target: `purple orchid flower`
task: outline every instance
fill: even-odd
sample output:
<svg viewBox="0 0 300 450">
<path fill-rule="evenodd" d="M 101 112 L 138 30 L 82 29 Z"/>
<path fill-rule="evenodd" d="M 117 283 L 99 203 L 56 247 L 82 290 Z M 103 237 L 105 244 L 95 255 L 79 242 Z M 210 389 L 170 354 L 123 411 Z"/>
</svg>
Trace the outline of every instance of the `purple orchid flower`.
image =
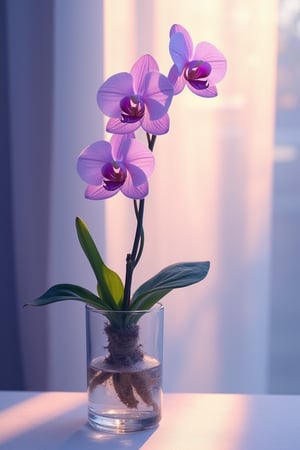
<svg viewBox="0 0 300 450">
<path fill-rule="evenodd" d="M 106 129 L 108 132 L 120 134 L 127 134 L 136 130 L 141 126 L 145 131 L 151 134 L 158 135 L 167 133 L 169 129 L 169 117 L 167 113 L 169 107 L 173 96 L 173 87 L 167 77 L 159 73 L 158 65 L 154 58 L 150 55 L 144 55 L 136 61 L 131 70 L 130 73 L 124 72 L 116 74 L 107 79 L 100 88 L 97 95 L 97 102 L 100 109 L 103 113 L 110 117 Z"/>
<path fill-rule="evenodd" d="M 215 84 L 222 80 L 226 73 L 227 65 L 224 55 L 213 45 L 207 42 L 199 42 L 194 49 L 192 40 L 187 30 L 180 25 L 174 24 L 170 30 L 170 39 L 169 50 L 174 63 L 170 70 L 168 77 L 174 87 L 174 95 L 179 94 L 184 88 L 186 84 L 193 93 L 199 96 L 206 97 L 213 97 L 217 96 L 217 91 Z"/>
<path fill-rule="evenodd" d="M 110 142 L 104 141 L 98 141 L 83 149 L 78 159 L 77 165 L 77 169 L 80 176 L 88 185 L 85 192 L 85 197 L 91 199 L 97 200 L 104 199 L 114 196 L 120 191 L 126 196 L 133 199 L 143 199 L 148 193 L 149 188 L 147 179 L 153 171 L 154 167 L 154 157 L 151 151 L 142 143 L 135 139 L 133 134 L 128 135 L 113 135 Z"/>
</svg>

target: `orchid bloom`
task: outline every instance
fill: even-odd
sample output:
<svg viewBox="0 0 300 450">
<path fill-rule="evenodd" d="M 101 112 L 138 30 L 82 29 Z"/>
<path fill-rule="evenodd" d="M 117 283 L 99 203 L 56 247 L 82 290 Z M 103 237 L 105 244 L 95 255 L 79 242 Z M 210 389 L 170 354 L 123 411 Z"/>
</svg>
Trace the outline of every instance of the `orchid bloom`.
<svg viewBox="0 0 300 450">
<path fill-rule="evenodd" d="M 173 96 L 173 87 L 167 78 L 159 72 L 158 64 L 151 55 L 144 55 L 136 61 L 131 70 L 130 73 L 124 72 L 116 74 L 107 79 L 98 91 L 97 98 L 97 102 L 100 109 L 103 113 L 110 117 L 106 129 L 108 132 L 120 134 L 127 134 L 136 130 L 141 126 L 147 133 L 157 135 L 168 133 L 169 127 L 169 117 L 167 113 L 169 107 Z"/>
<path fill-rule="evenodd" d="M 206 97 L 213 97 L 217 96 L 217 91 L 215 84 L 222 80 L 225 75 L 227 66 L 225 57 L 215 46 L 207 42 L 199 42 L 194 49 L 192 40 L 187 30 L 180 25 L 175 24 L 171 27 L 170 34 L 170 39 L 169 50 L 174 63 L 170 70 L 168 77 L 174 87 L 174 95 L 179 94 L 184 88 L 186 84 L 193 93 L 199 96 Z"/>
<path fill-rule="evenodd" d="M 153 171 L 154 167 L 154 157 L 151 151 L 142 143 L 135 139 L 133 134 L 128 135 L 113 135 L 110 142 L 102 140 L 94 143 L 82 150 L 78 159 L 77 165 L 77 169 L 80 176 L 88 185 L 85 192 L 85 197 L 91 199 L 97 200 L 104 199 L 114 196 L 120 191 L 126 196 L 133 199 L 143 199 L 148 193 L 149 188 L 147 179 Z"/>
</svg>

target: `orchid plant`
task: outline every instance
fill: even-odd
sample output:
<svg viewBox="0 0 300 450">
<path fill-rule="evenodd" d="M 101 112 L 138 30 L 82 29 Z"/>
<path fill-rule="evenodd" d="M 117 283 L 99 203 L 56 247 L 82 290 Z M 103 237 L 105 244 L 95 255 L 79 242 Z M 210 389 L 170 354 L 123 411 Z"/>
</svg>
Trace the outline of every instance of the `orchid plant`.
<svg viewBox="0 0 300 450">
<path fill-rule="evenodd" d="M 38 306 L 65 300 L 78 300 L 108 312 L 118 310 L 124 311 L 147 310 L 172 290 L 197 283 L 206 277 L 209 269 L 209 262 L 193 262 L 177 263 L 165 268 L 144 283 L 132 294 L 131 290 L 133 273 L 142 255 L 144 244 L 143 216 L 146 197 L 149 191 L 149 178 L 154 169 L 154 157 L 153 152 L 157 136 L 168 132 L 170 123 L 168 111 L 174 96 L 182 92 L 185 86 L 198 97 L 217 97 L 216 85 L 226 74 L 226 60 L 222 53 L 213 45 L 207 42 L 201 42 L 194 46 L 188 30 L 176 24 L 171 27 L 169 49 L 173 64 L 167 76 L 160 73 L 158 65 L 154 58 L 147 54 L 137 60 L 130 71 L 116 74 L 107 79 L 98 90 L 97 103 L 102 113 L 109 117 L 105 131 L 112 134 L 110 141 L 102 140 L 95 142 L 83 149 L 79 156 L 77 164 L 78 174 L 86 184 L 85 197 L 92 200 L 104 200 L 121 193 L 133 201 L 134 211 L 136 218 L 136 228 L 132 251 L 126 255 L 126 271 L 124 285 L 119 275 L 105 264 L 85 223 L 80 218 L 76 217 L 76 228 L 80 244 L 88 259 L 97 280 L 97 295 L 78 285 L 68 284 L 56 284 L 30 304 Z M 147 145 L 137 139 L 134 133 L 141 127 L 146 134 Z"/>
</svg>

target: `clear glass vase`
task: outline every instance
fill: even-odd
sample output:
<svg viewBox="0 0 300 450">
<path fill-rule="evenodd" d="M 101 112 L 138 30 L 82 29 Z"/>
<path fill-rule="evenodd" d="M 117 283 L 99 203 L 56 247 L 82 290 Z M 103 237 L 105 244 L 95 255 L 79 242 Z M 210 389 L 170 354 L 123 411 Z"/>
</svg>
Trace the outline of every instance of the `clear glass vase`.
<svg viewBox="0 0 300 450">
<path fill-rule="evenodd" d="M 149 310 L 128 312 L 122 311 L 104 311 L 86 305 L 88 401 L 88 411 L 89 423 L 94 429 L 120 433 L 136 431 L 152 427 L 158 424 L 161 418 L 162 382 L 163 326 L 163 316 L 164 310 L 162 305 L 158 304 Z"/>
</svg>

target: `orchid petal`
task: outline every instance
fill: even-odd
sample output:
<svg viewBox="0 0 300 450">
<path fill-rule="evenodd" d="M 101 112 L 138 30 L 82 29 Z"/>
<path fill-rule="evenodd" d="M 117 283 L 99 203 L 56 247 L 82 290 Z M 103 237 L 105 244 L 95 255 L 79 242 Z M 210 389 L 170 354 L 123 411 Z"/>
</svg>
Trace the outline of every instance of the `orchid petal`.
<svg viewBox="0 0 300 450">
<path fill-rule="evenodd" d="M 131 178 L 132 184 L 136 187 L 147 182 L 147 177 L 143 170 L 139 167 L 131 164 L 128 164 L 127 167 L 127 175 L 126 180 L 128 177 L 128 171 L 129 173 Z"/>
<path fill-rule="evenodd" d="M 179 73 L 182 73 L 184 67 L 189 60 L 190 58 L 189 50 L 186 43 L 184 36 L 182 33 L 175 33 L 170 37 L 169 50 L 172 58 L 177 68 Z"/>
<path fill-rule="evenodd" d="M 194 56 L 194 60 L 202 60 L 209 63 L 212 69 L 210 74 L 207 78 L 208 82 L 213 85 L 222 80 L 226 74 L 227 66 L 226 58 L 224 56 L 214 45 L 207 42 L 202 42 L 197 44 Z"/>
<path fill-rule="evenodd" d="M 124 142 L 127 141 L 132 140 L 130 139 L 135 140 L 135 136 L 133 132 L 128 134 L 115 134 L 111 137 L 110 141 L 112 148 L 112 158 L 116 161 L 122 161 L 124 160 L 124 156 L 120 152 L 119 150 Z"/>
<path fill-rule="evenodd" d="M 144 89 L 144 83 L 145 77 L 148 72 L 155 71 L 159 71 L 158 64 L 152 56 L 147 54 L 138 59 L 132 68 L 130 73 L 133 77 L 133 84 L 135 93 L 139 95 L 143 95 Z"/>
<path fill-rule="evenodd" d="M 119 119 L 115 118 L 112 118 L 108 120 L 106 128 L 106 131 L 117 134 L 127 134 L 133 132 L 138 129 L 141 125 L 142 120 L 133 123 L 129 123 L 123 122 Z"/>
<path fill-rule="evenodd" d="M 100 109 L 103 113 L 110 117 L 114 117 L 115 118 L 120 117 L 120 102 L 124 97 L 134 95 L 133 84 L 133 78 L 131 74 L 124 72 L 123 73 L 119 73 L 112 76 L 105 81 L 99 89 L 97 95 L 97 102 Z"/>
<path fill-rule="evenodd" d="M 92 200 L 100 200 L 109 198 L 115 195 L 119 192 L 119 189 L 112 191 L 105 189 L 103 185 L 98 186 L 94 186 L 88 185 L 85 192 L 85 197 Z"/>
<path fill-rule="evenodd" d="M 115 135 L 111 137 L 112 150 L 112 154 L 115 161 L 120 161 L 125 163 L 127 154 L 129 150 L 131 143 L 131 141 L 135 142 L 135 139 L 131 139 L 125 138 L 123 137 L 127 135 L 118 135 L 120 136 Z M 146 148 L 143 144 L 141 145 Z"/>
<path fill-rule="evenodd" d="M 178 24 L 175 24 L 171 27 L 170 32 L 170 39 L 172 35 L 179 32 L 183 34 L 186 45 L 187 51 L 188 51 L 187 55 L 189 61 L 192 56 L 193 52 L 193 42 L 189 33 L 184 27 Z"/>
<path fill-rule="evenodd" d="M 208 88 L 204 89 L 197 89 L 193 87 L 190 83 L 187 83 L 188 88 L 195 94 L 201 97 L 212 98 L 210 97 L 215 97 L 218 95 L 217 88 L 214 86 L 209 86 Z"/>
<path fill-rule="evenodd" d="M 142 170 L 147 177 L 151 175 L 154 169 L 155 161 L 153 153 L 141 142 L 135 139 L 131 139 L 123 142 L 119 149 L 119 153 L 122 152 L 123 156 L 122 160 L 126 166 L 129 171 L 131 166 L 135 166 Z"/>
<path fill-rule="evenodd" d="M 78 173 L 82 180 L 89 184 L 96 185 L 101 184 L 103 178 L 101 170 L 104 164 L 111 161 L 111 144 L 105 141 L 98 141 L 83 149 L 77 161 L 77 169 Z"/>
<path fill-rule="evenodd" d="M 173 87 L 168 78 L 158 72 L 151 72 L 146 75 L 145 80 L 145 89 L 143 97 L 144 101 L 149 113 L 152 120 L 160 119 L 167 111 L 171 103 L 173 95 Z"/>
<path fill-rule="evenodd" d="M 168 114 L 165 114 L 164 116 L 159 119 L 155 120 L 151 120 L 149 114 L 145 111 L 144 119 L 142 123 L 142 128 L 147 132 L 151 134 L 158 135 L 166 134 L 169 130 L 170 121 L 169 118 Z"/>
<path fill-rule="evenodd" d="M 180 75 L 177 68 L 175 64 L 171 67 L 171 68 L 169 72 L 168 77 L 169 80 L 173 86 L 174 91 L 174 95 L 176 95 L 180 93 L 184 89 L 186 82 L 185 78 L 184 78 L 183 74 Z"/>
<path fill-rule="evenodd" d="M 137 186 L 136 186 L 132 183 L 132 179 L 129 173 L 128 175 L 125 182 L 122 186 L 121 188 L 121 192 L 126 196 L 133 199 L 141 199 L 147 196 L 147 195 L 149 191 L 149 186 L 147 181 L 144 183 Z"/>
</svg>

